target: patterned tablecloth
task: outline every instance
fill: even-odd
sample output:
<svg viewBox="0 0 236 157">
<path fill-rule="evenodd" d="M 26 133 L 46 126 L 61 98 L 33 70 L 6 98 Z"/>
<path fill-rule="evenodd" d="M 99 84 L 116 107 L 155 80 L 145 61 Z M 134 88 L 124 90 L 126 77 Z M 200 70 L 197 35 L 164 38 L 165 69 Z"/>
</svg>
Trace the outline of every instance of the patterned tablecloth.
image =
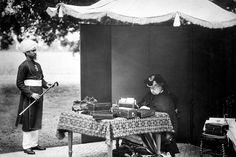
<svg viewBox="0 0 236 157">
<path fill-rule="evenodd" d="M 80 114 L 73 112 L 62 112 L 60 116 L 57 131 L 57 137 L 62 140 L 65 136 L 64 132 L 65 133 L 67 131 L 71 131 L 77 133 L 89 135 L 91 136 L 102 137 L 106 139 L 106 143 L 109 144 L 110 140 L 118 137 L 122 137 L 130 135 L 148 133 L 153 132 L 151 133 L 158 132 L 173 132 L 173 127 L 170 120 L 168 113 L 156 112 L 155 116 L 144 118 L 127 119 L 118 117 L 118 118 L 107 120 L 96 121 L 92 116 L 88 115 Z"/>
</svg>

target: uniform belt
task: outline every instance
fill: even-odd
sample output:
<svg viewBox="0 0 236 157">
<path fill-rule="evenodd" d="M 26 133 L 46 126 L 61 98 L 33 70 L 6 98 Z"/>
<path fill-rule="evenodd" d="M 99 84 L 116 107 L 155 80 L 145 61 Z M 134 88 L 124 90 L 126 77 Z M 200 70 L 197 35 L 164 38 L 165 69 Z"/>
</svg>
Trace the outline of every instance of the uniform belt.
<svg viewBox="0 0 236 157">
<path fill-rule="evenodd" d="M 42 80 L 32 80 L 28 79 L 30 80 L 25 80 L 24 83 L 26 86 L 42 86 Z"/>
</svg>

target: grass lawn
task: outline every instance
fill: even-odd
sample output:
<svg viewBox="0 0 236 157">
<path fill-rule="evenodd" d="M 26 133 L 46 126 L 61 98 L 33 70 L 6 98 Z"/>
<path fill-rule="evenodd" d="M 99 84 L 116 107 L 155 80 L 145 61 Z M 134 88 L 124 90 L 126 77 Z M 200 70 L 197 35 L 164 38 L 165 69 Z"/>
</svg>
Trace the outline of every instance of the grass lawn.
<svg viewBox="0 0 236 157">
<path fill-rule="evenodd" d="M 56 133 L 57 125 L 60 113 L 64 111 L 70 111 L 72 106 L 73 101 L 80 98 L 79 86 L 74 84 L 66 85 L 56 87 L 52 89 L 45 95 L 44 100 L 43 123 L 43 127 L 40 133 L 39 140 L 40 144 L 47 147 L 51 147 L 65 145 L 67 144 L 67 138 L 60 140 L 55 137 Z M 0 133 L 0 153 L 12 152 L 22 150 L 22 145 L 21 147 L 22 139 L 21 124 L 17 129 L 14 125 L 16 117 L 18 107 L 19 99 L 19 90 L 13 85 L 1 85 L 0 92 L 0 124 L 1 128 Z M 74 134 L 74 143 L 81 143 L 80 136 L 79 134 Z"/>
</svg>

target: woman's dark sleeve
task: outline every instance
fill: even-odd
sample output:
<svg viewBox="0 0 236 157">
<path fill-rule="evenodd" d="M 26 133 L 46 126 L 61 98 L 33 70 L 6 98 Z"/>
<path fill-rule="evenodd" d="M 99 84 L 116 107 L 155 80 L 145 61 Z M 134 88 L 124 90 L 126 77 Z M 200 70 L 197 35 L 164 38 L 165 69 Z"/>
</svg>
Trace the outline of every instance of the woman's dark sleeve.
<svg viewBox="0 0 236 157">
<path fill-rule="evenodd" d="M 25 86 L 24 81 L 26 77 L 28 72 L 28 68 L 26 66 L 22 65 L 21 64 L 18 68 L 18 70 L 16 82 L 17 87 L 19 88 L 23 95 L 28 96 L 26 97 L 31 97 L 31 96 L 33 93 L 30 89 L 29 87 Z"/>
<path fill-rule="evenodd" d="M 138 105 L 139 107 L 144 106 L 149 106 L 150 103 L 152 99 L 152 95 L 151 92 L 149 92 L 141 99 L 142 100 L 138 102 Z"/>
<path fill-rule="evenodd" d="M 156 100 L 155 98 L 155 102 L 154 100 L 153 103 L 152 108 L 157 111 L 161 112 L 165 112 L 169 113 L 174 112 L 174 104 L 172 100 L 168 95 L 162 94 L 158 96 Z"/>
</svg>

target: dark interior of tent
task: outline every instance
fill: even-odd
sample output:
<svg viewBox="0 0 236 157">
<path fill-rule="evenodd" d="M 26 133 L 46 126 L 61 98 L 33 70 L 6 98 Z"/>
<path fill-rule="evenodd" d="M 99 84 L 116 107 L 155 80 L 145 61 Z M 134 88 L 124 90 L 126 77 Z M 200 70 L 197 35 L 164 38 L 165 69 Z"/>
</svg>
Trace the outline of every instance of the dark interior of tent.
<svg viewBox="0 0 236 157">
<path fill-rule="evenodd" d="M 174 27 L 171 25 L 93 25 L 81 24 L 81 98 L 88 96 L 92 96 L 101 102 L 110 102 L 115 103 L 120 97 L 132 97 L 139 101 L 147 91 L 144 84 L 144 79 L 152 73 L 158 73 L 162 75 L 166 81 L 179 110 L 178 119 L 179 124 L 177 138 L 177 142 L 187 142 L 198 145 L 205 120 L 211 117 L 223 117 L 225 114 L 229 117 L 235 117 L 235 113 L 228 99 L 234 99 L 232 96 L 236 90 L 236 27 L 221 29 L 210 29 L 195 25 L 185 25 L 178 27 Z M 82 142 L 89 142 L 96 139 L 83 135 Z"/>
</svg>

